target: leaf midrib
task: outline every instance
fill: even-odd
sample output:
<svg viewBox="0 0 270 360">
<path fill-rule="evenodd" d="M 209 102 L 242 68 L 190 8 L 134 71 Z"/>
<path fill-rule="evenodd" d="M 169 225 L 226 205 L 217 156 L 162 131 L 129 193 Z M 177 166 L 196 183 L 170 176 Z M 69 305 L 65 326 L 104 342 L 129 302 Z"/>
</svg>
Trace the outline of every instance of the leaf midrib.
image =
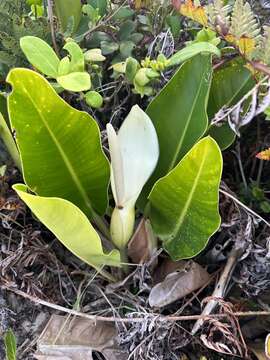
<svg viewBox="0 0 270 360">
<path fill-rule="evenodd" d="M 204 78 L 202 75 L 201 79 L 196 96 L 194 101 L 187 121 L 179 141 L 178 145 L 176 149 L 175 154 L 168 168 L 168 172 L 174 168 L 176 162 L 185 138 L 186 133 L 189 127 L 194 110 L 200 94 Z M 204 76 L 205 72 L 205 70 L 203 73 Z M 206 117 L 206 112 L 204 114 Z"/>
<path fill-rule="evenodd" d="M 45 118 L 43 117 L 42 113 L 36 105 L 36 104 L 24 85 L 22 83 L 22 88 L 24 89 L 24 93 L 26 94 L 33 105 L 35 109 L 40 116 L 44 125 L 56 146 L 62 158 L 73 181 L 85 203 L 86 206 L 90 211 L 92 215 L 94 213 L 93 208 L 92 208 L 90 199 L 87 194 L 82 185 L 72 165 L 63 149 L 55 136 L 53 132 L 47 123 Z"/>
<path fill-rule="evenodd" d="M 178 221 L 177 222 L 175 227 L 174 236 L 179 233 L 181 227 L 183 223 L 186 216 L 188 210 L 192 201 L 194 194 L 197 188 L 206 159 L 206 154 L 205 154 L 207 149 L 205 147 L 204 152 L 204 154 L 203 159 L 201 163 L 198 171 L 193 183 L 192 187 L 190 191 L 187 199 L 180 216 Z"/>
</svg>

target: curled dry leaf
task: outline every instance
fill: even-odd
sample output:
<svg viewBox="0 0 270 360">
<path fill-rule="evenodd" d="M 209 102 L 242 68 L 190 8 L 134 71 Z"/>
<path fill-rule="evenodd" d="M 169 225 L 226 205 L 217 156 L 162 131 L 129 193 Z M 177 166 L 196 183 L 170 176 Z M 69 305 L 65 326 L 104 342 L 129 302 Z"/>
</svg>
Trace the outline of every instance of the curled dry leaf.
<svg viewBox="0 0 270 360">
<path fill-rule="evenodd" d="M 198 264 L 191 260 L 192 261 L 181 261 L 173 263 L 172 261 L 168 262 L 160 273 L 159 275 L 161 278 L 165 276 L 164 280 L 160 282 L 152 288 L 149 298 L 149 303 L 151 307 L 162 307 L 182 298 L 194 291 L 198 289 L 205 284 L 210 280 L 210 276 L 206 270 Z M 166 274 L 166 269 L 168 269 L 171 268 L 172 272 Z"/>
<path fill-rule="evenodd" d="M 128 245 L 128 254 L 131 259 L 135 264 L 139 264 L 147 262 L 150 258 L 157 246 L 156 242 L 156 238 L 154 234 L 149 220 L 143 218 L 140 222 L 135 232 Z"/>
<path fill-rule="evenodd" d="M 117 332 L 114 324 L 106 322 L 94 321 L 77 317 L 67 317 L 56 315 L 52 315 L 46 327 L 40 337 L 37 346 L 38 350 L 35 356 L 36 359 L 43 360 L 93 360 L 92 354 L 94 350 L 101 353 L 106 360 L 126 360 L 128 356 L 118 348 L 117 341 Z"/>
</svg>

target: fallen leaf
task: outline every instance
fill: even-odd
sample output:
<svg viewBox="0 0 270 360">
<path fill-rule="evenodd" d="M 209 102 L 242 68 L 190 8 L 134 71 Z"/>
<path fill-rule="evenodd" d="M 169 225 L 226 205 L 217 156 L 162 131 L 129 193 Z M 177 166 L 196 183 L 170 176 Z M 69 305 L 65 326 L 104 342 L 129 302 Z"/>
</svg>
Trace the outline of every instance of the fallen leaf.
<svg viewBox="0 0 270 360">
<path fill-rule="evenodd" d="M 119 349 L 117 342 L 117 332 L 113 323 L 98 321 L 92 321 L 87 319 L 76 317 L 67 317 L 56 315 L 52 315 L 46 327 L 40 337 L 37 346 L 38 350 L 35 355 L 35 359 L 44 360 L 93 360 L 92 355 L 93 351 L 97 351 L 101 353 L 106 360 L 127 360 L 127 354 Z"/>
<path fill-rule="evenodd" d="M 256 46 L 256 42 L 255 39 L 250 38 L 245 36 L 243 36 L 239 39 L 238 44 L 238 46 L 241 53 L 245 55 L 247 55 L 253 52 Z"/>
<path fill-rule="evenodd" d="M 270 148 L 266 150 L 261 152 L 256 155 L 257 158 L 263 160 L 270 161 Z"/>
<path fill-rule="evenodd" d="M 183 260 L 177 261 L 173 261 L 169 258 L 165 258 L 159 266 L 158 266 L 153 275 L 153 281 L 155 285 L 164 281 L 167 276 L 168 275 L 174 272 L 180 272 L 185 270 L 186 263 L 187 262 Z"/>
<path fill-rule="evenodd" d="M 149 297 L 149 303 L 151 307 L 162 307 L 182 298 L 194 291 L 198 289 L 209 281 L 210 276 L 206 270 L 198 264 L 191 260 L 187 261 L 178 262 L 178 267 L 176 271 L 175 270 L 167 275 L 164 280 L 160 282 L 152 288 Z M 171 265 L 172 269 L 175 265 Z"/>
<path fill-rule="evenodd" d="M 195 6 L 194 1 L 192 0 L 186 0 L 184 4 L 180 5 L 180 6 L 179 10 L 182 15 L 187 17 L 203 25 L 203 26 L 207 26 L 208 22 L 207 15 L 204 7 L 202 6 Z"/>
<path fill-rule="evenodd" d="M 139 224 L 135 232 L 128 245 L 128 255 L 135 264 L 139 264 L 144 263 L 150 260 L 151 256 L 156 248 L 157 244 L 156 243 L 156 239 L 153 233 L 151 225 L 149 220 L 143 218 Z"/>
<path fill-rule="evenodd" d="M 138 10 L 142 8 L 148 8 L 151 2 L 148 0 L 136 0 L 134 1 L 135 9 Z"/>
</svg>

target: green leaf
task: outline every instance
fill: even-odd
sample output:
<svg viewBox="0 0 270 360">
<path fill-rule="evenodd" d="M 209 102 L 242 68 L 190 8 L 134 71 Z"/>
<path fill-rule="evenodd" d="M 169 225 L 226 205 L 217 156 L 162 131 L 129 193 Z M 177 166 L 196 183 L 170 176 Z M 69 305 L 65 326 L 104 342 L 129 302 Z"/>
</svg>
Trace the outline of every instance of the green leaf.
<svg viewBox="0 0 270 360">
<path fill-rule="evenodd" d="M 80 209 L 70 202 L 61 198 L 49 197 L 42 197 L 29 194 L 25 185 L 21 184 L 13 185 L 13 188 L 19 196 L 29 207 L 36 216 L 69 250 L 84 262 L 99 270 L 105 265 L 120 266 L 120 256 L 118 251 L 114 250 L 106 255 L 103 251 L 101 241 L 98 234 L 93 227 L 85 215 Z"/>
<path fill-rule="evenodd" d="M 74 33 L 77 29 L 81 20 L 82 14 L 82 10 L 81 0 L 55 0 L 54 3 L 57 16 L 60 22 L 62 32 L 64 32 L 68 29 L 68 25 L 70 18 L 73 18 L 74 22 L 73 31 Z"/>
<path fill-rule="evenodd" d="M 218 211 L 219 191 L 222 169 L 222 158 L 220 150 L 215 141 L 210 137 L 206 137 L 198 142 L 174 169 L 167 175 L 159 180 L 155 185 L 149 196 L 150 204 L 150 210 L 149 214 L 151 223 L 155 232 L 164 243 L 164 248 L 174 260 L 178 260 L 195 256 L 204 249 L 210 236 L 216 232 L 220 225 L 220 216 Z"/>
<path fill-rule="evenodd" d="M 16 342 L 16 338 L 12 330 L 10 329 L 9 329 L 4 336 L 4 341 L 5 345 L 6 355 L 7 360 L 16 360 L 17 347 Z"/>
<path fill-rule="evenodd" d="M 135 44 L 131 41 L 124 41 L 120 43 L 120 52 L 124 59 L 132 56 L 132 51 L 134 50 L 135 46 Z"/>
<path fill-rule="evenodd" d="M 63 48 L 65 50 L 69 53 L 71 58 L 70 67 L 70 71 L 73 72 L 83 72 L 85 69 L 85 61 L 83 52 L 79 45 L 77 44 L 73 41 L 68 41 Z"/>
<path fill-rule="evenodd" d="M 234 141 L 236 136 L 234 132 L 232 130 L 228 123 L 226 123 L 219 127 L 215 126 L 211 126 L 208 131 L 208 134 L 213 138 L 214 138 L 220 147 L 221 150 L 224 150 L 228 148 Z"/>
<path fill-rule="evenodd" d="M 88 0 L 88 3 L 96 9 L 99 9 L 99 14 L 100 16 L 104 16 L 106 14 L 107 10 L 107 0 Z"/>
<path fill-rule="evenodd" d="M 103 55 L 108 55 L 118 50 L 119 48 L 119 44 L 115 42 L 103 41 L 102 42 L 101 40 L 100 45 L 102 52 Z"/>
<path fill-rule="evenodd" d="M 178 15 L 168 15 L 166 18 L 166 22 L 169 27 L 171 32 L 172 32 L 173 37 L 175 38 L 179 35 L 181 28 L 180 14 Z"/>
<path fill-rule="evenodd" d="M 264 113 L 266 116 L 266 120 L 269 121 L 270 119 L 270 107 L 268 107 L 264 112 Z"/>
<path fill-rule="evenodd" d="M 50 77 L 57 78 L 58 68 L 60 61 L 53 49 L 43 40 L 37 37 L 31 36 L 25 36 L 20 39 L 20 45 L 22 50 L 30 63 L 36 68 L 44 74 Z"/>
<path fill-rule="evenodd" d="M 58 69 L 58 76 L 68 75 L 66 74 L 70 73 L 70 61 L 68 56 L 67 56 L 63 58 L 62 58 L 59 64 Z"/>
<path fill-rule="evenodd" d="M 126 6 L 128 7 L 119 7 L 113 16 L 112 20 L 120 20 L 128 18 L 134 15 L 134 10 L 131 9 L 130 6 Z"/>
<path fill-rule="evenodd" d="M 212 120 L 215 115 L 223 106 L 230 107 L 236 104 L 248 91 L 252 89 L 255 84 L 255 82 L 250 71 L 246 68 L 244 66 L 240 59 L 232 61 L 223 68 L 219 69 L 214 72 L 213 77 L 209 98 L 208 111 L 209 119 Z M 235 138 L 235 134 L 227 123 L 219 127 L 211 126 L 208 133 L 217 141 L 221 148 L 223 150 L 232 144 Z"/>
<path fill-rule="evenodd" d="M 198 55 L 182 65 L 173 77 L 150 104 L 147 109 L 147 113 L 150 117 L 156 129 L 159 141 L 160 151 L 160 156 L 158 164 L 152 176 L 143 191 L 143 197 L 140 199 L 145 201 L 155 181 L 169 172 L 182 158 L 205 132 L 208 124 L 208 119 L 206 111 L 211 82 L 212 67 L 210 55 Z"/>
<path fill-rule="evenodd" d="M 27 69 L 13 69 L 9 74 L 7 80 L 13 87 L 13 91 L 7 100 L 12 127 L 16 130 L 16 138 L 22 160 L 24 177 L 27 186 L 34 192 L 41 196 L 63 198 L 72 202 L 90 217 L 94 217 L 94 210 L 101 214 L 105 212 L 107 205 L 107 191 L 109 180 L 109 164 L 102 150 L 99 130 L 95 121 L 87 113 L 76 110 L 65 102 L 42 76 L 35 72 Z"/>
<path fill-rule="evenodd" d="M 42 6 L 42 0 L 27 0 L 27 4 L 31 6 L 32 5 L 37 5 Z"/>
<path fill-rule="evenodd" d="M 73 72 L 66 75 L 60 76 L 57 77 L 57 82 L 65 89 L 69 91 L 80 92 L 89 90 L 91 87 L 91 79 L 89 73 L 85 72 Z"/>
<path fill-rule="evenodd" d="M 0 136 L 14 162 L 17 167 L 21 170 L 21 162 L 18 150 L 14 140 L 11 132 L 4 118 L 0 112 Z"/>
<path fill-rule="evenodd" d="M 135 30 L 136 26 L 136 24 L 131 20 L 126 20 L 120 27 L 118 34 L 119 40 L 121 41 L 125 41 L 129 39 L 129 37 L 134 30 Z"/>
<path fill-rule="evenodd" d="M 194 43 L 186 47 L 179 51 L 170 58 L 167 66 L 173 66 L 178 65 L 191 58 L 201 53 L 206 52 L 213 54 L 219 57 L 221 56 L 220 50 L 215 46 L 210 43 L 206 42 L 202 42 L 198 43 Z"/>
</svg>

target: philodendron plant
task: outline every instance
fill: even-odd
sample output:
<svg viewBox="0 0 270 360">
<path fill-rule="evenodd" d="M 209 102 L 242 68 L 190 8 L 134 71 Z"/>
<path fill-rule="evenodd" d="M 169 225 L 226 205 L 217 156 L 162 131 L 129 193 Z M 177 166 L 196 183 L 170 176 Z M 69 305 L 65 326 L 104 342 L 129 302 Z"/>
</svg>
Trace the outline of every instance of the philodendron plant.
<svg viewBox="0 0 270 360">
<path fill-rule="evenodd" d="M 207 106 L 212 77 L 211 55 L 196 55 L 182 65 L 170 81 L 150 104 L 145 112 L 137 106 L 133 107 L 117 133 L 111 124 L 107 125 L 111 165 L 103 152 L 97 123 L 89 114 L 74 109 L 59 96 L 46 79 L 36 72 L 26 69 L 14 69 L 9 73 L 7 81 L 12 85 L 13 90 L 8 99 L 8 107 L 12 128 L 16 129 L 16 140 L 21 158 L 25 184 L 14 185 L 14 189 L 34 213 L 70 251 L 110 279 L 110 275 L 102 269 L 104 265 L 120 267 L 128 261 L 126 253 L 128 243 L 134 232 L 135 214 L 143 213 L 149 220 L 155 235 L 161 242 L 163 247 L 174 260 L 193 257 L 205 247 L 210 236 L 219 228 L 218 195 L 222 169 L 222 157 L 217 143 L 209 136 L 203 137 L 208 128 Z M 111 217 L 109 232 L 108 189 L 110 182 L 115 204 Z M 102 243 L 102 238 L 107 238 L 106 247 Z"/>
</svg>

